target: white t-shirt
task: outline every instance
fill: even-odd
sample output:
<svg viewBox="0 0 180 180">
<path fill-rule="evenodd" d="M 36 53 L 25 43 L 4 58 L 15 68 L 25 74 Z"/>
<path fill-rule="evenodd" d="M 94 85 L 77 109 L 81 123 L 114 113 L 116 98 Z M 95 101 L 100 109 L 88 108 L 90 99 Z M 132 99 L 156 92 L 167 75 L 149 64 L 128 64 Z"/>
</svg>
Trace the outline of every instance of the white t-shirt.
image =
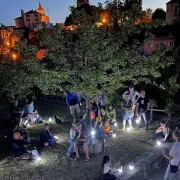
<svg viewBox="0 0 180 180">
<path fill-rule="evenodd" d="M 133 104 L 137 97 L 138 99 L 140 96 L 139 92 L 135 90 L 133 94 L 132 94 L 128 91 L 126 91 L 123 95 L 123 100 L 125 97 L 126 93 L 129 93 L 130 99 L 132 100 Z"/>
<path fill-rule="evenodd" d="M 103 174 L 105 174 L 109 172 L 110 170 L 110 165 L 112 164 L 108 163 L 105 163 L 104 166 Z"/>
<path fill-rule="evenodd" d="M 180 142 L 178 142 L 173 145 L 169 154 L 170 156 L 175 157 L 170 161 L 171 165 L 178 166 L 180 162 Z M 179 167 L 180 169 L 180 166 Z"/>
</svg>

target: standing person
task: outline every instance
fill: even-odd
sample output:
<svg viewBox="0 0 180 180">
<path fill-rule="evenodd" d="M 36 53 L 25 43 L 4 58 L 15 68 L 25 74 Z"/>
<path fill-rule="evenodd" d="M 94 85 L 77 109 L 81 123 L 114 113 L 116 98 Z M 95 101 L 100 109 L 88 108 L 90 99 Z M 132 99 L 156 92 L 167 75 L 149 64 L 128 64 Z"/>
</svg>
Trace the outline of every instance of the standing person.
<svg viewBox="0 0 180 180">
<path fill-rule="evenodd" d="M 138 128 L 140 128 L 142 126 L 142 122 L 141 120 L 143 117 L 143 119 L 145 123 L 145 130 L 149 129 L 148 128 L 147 112 L 147 110 L 148 110 L 150 106 L 149 99 L 147 98 L 144 90 L 141 90 L 140 95 L 140 97 L 137 102 L 136 109 L 136 114 L 139 118 L 140 116 L 140 123 Z"/>
<path fill-rule="evenodd" d="M 68 91 L 66 91 L 66 102 L 70 109 L 70 111 L 74 119 L 76 119 L 76 117 L 79 118 L 80 113 L 79 100 L 78 96 L 74 93 L 72 93 Z"/>
<path fill-rule="evenodd" d="M 101 180 L 115 180 L 116 178 L 117 177 L 113 174 L 111 173 L 115 172 L 120 163 L 119 162 L 117 163 L 116 164 L 114 167 L 112 167 L 111 162 L 111 157 L 107 155 L 106 154 L 103 158 L 101 168 Z"/>
<path fill-rule="evenodd" d="M 94 101 L 91 102 L 90 113 L 92 125 L 93 128 L 95 128 L 96 123 L 96 119 L 98 116 L 98 107 L 96 102 Z"/>
<path fill-rule="evenodd" d="M 169 164 L 166 171 L 164 178 L 164 180 L 179 180 L 180 178 L 180 131 L 177 131 L 177 130 L 173 132 L 173 138 L 176 142 L 172 147 L 170 152 L 169 155 L 163 151 L 163 155 L 169 160 Z"/>
<path fill-rule="evenodd" d="M 106 95 L 104 94 L 100 94 L 102 95 L 99 95 L 97 100 L 99 104 L 100 104 L 103 109 L 105 109 L 106 101 Z"/>
<path fill-rule="evenodd" d="M 133 84 L 129 86 L 129 90 L 124 93 L 123 95 L 123 99 L 125 99 L 126 93 L 129 93 L 129 96 L 133 103 L 133 112 L 135 109 L 135 104 L 136 104 L 138 99 L 140 96 L 139 92 L 134 89 L 134 85 Z"/>
<path fill-rule="evenodd" d="M 130 96 L 128 92 L 127 94 L 126 92 L 125 97 L 122 101 L 121 104 L 122 111 L 120 112 L 122 112 L 123 122 L 123 131 L 125 130 L 126 122 L 126 120 L 128 120 L 130 127 L 133 128 L 132 125 L 132 119 L 134 114 L 133 109 L 133 103 L 131 99 L 130 100 Z"/>
<path fill-rule="evenodd" d="M 76 136 L 77 132 L 75 128 L 75 123 L 73 123 L 71 128 L 70 131 L 70 137 L 69 141 L 70 145 L 66 154 L 67 154 L 68 157 L 71 157 L 73 152 L 74 147 L 74 143 Z"/>
</svg>

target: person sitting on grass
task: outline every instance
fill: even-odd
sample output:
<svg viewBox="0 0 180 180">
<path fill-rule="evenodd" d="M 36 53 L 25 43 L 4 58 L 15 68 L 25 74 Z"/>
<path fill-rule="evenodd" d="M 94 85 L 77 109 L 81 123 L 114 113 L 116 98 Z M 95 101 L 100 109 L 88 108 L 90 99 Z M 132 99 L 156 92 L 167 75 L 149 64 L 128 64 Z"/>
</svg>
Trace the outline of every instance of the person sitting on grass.
<svg viewBox="0 0 180 180">
<path fill-rule="evenodd" d="M 107 136 L 111 136 L 113 133 L 113 131 L 110 125 L 110 121 L 108 120 L 107 119 L 102 127 L 102 130 L 105 134 Z"/>
<path fill-rule="evenodd" d="M 112 105 L 109 105 L 107 111 L 106 112 L 106 116 L 110 121 L 112 124 L 116 122 L 116 112 Z"/>
<path fill-rule="evenodd" d="M 40 144 L 45 147 L 50 146 L 52 146 L 56 144 L 56 142 L 54 136 L 50 133 L 49 129 L 50 127 L 48 123 L 47 122 L 44 126 L 44 129 L 41 131 L 40 136 Z"/>
<path fill-rule="evenodd" d="M 11 147 L 13 152 L 16 159 L 20 159 L 27 160 L 31 159 L 30 155 L 27 152 L 27 148 L 30 146 L 28 141 L 20 134 L 22 133 L 18 131 L 18 128 L 16 128 L 14 129 L 9 131 L 8 136 L 8 140 L 9 144 Z"/>
<path fill-rule="evenodd" d="M 152 139 L 154 141 L 157 139 L 161 139 L 160 142 L 163 143 L 171 142 L 172 140 L 172 132 L 170 128 L 168 127 L 167 122 L 166 120 L 162 119 L 160 123 L 160 127 L 156 130 L 156 134 L 155 135 Z"/>
<path fill-rule="evenodd" d="M 101 178 L 99 179 L 104 180 L 115 180 L 116 178 L 117 177 L 113 174 L 112 173 L 116 171 L 118 166 L 120 165 L 120 162 L 116 163 L 117 164 L 113 167 L 111 164 L 111 157 L 107 155 L 106 154 L 103 158 L 101 168 Z"/>
<path fill-rule="evenodd" d="M 70 145 L 66 154 L 67 154 L 68 157 L 71 157 L 73 153 L 74 147 L 74 143 L 77 131 L 76 131 L 75 127 L 75 123 L 72 123 L 72 126 L 70 130 L 70 137 L 69 141 Z"/>
<path fill-rule="evenodd" d="M 43 121 L 42 117 L 40 116 L 37 110 L 35 110 L 34 113 L 34 117 L 33 122 L 36 124 L 42 123 Z"/>
<path fill-rule="evenodd" d="M 83 132 L 82 128 L 82 124 L 80 122 L 76 122 L 75 126 L 76 132 L 77 130 L 77 135 L 74 142 L 74 146 L 76 154 L 76 160 L 79 160 L 80 158 L 79 147 L 82 146 L 83 146 L 83 149 L 86 155 L 86 157 L 85 161 L 88 161 L 89 159 L 89 155 L 88 140 L 86 138 L 85 134 Z"/>
<path fill-rule="evenodd" d="M 32 122 L 34 118 L 34 102 L 33 101 L 29 101 L 29 103 L 24 106 L 24 116 L 28 117 L 29 121 Z"/>
</svg>

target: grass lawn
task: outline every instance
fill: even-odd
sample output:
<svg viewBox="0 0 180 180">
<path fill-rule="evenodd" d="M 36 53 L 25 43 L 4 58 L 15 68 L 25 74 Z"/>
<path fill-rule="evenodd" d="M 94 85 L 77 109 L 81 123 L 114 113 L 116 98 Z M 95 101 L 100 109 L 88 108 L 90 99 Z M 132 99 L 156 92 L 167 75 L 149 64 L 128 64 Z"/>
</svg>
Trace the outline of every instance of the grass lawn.
<svg viewBox="0 0 180 180">
<path fill-rule="evenodd" d="M 14 160 L 13 156 L 8 149 L 6 137 L 0 136 L 0 142 L 1 146 L 0 151 L 0 161 L 5 160 L 4 164 L 0 166 L 0 179 L 3 180 L 45 180 L 94 180 L 99 176 L 102 157 L 103 157 L 104 153 L 97 154 L 96 156 L 90 155 L 90 159 L 88 163 L 83 161 L 84 157 L 79 161 L 74 161 L 66 157 L 65 154 L 69 145 L 68 142 L 70 125 L 69 121 L 73 118 L 69 114 L 69 108 L 55 104 L 40 103 L 36 104 L 38 111 L 44 116 L 45 120 L 46 119 L 56 114 L 65 122 L 62 125 L 52 124 L 52 133 L 58 135 L 59 139 L 58 144 L 54 147 L 49 147 L 41 150 L 41 162 L 19 161 Z M 112 162 L 119 160 L 121 161 L 123 165 L 127 163 L 151 148 L 154 145 L 147 141 L 151 136 L 154 130 L 150 130 L 146 132 L 142 130 L 135 130 L 129 133 L 125 132 L 119 131 L 116 138 L 108 141 L 108 146 L 105 153 L 112 157 Z M 32 138 L 35 144 L 38 144 L 39 136 L 40 129 L 42 129 L 42 124 L 34 126 L 30 126 L 30 138 Z M 4 133 L 1 130 L 1 135 Z"/>
</svg>

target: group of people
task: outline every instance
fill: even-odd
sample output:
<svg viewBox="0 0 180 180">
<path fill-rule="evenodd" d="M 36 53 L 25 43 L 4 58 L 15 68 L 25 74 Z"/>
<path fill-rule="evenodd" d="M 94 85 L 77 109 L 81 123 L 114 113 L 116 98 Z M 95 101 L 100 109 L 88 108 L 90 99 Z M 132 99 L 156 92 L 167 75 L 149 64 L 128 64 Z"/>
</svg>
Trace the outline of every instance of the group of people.
<svg viewBox="0 0 180 180">
<path fill-rule="evenodd" d="M 19 101 L 15 101 L 12 106 L 11 109 L 11 118 L 12 124 L 13 126 L 18 125 L 20 126 L 23 125 L 27 126 L 27 124 L 32 123 L 36 124 L 40 123 L 44 122 L 43 121 L 42 117 L 41 117 L 36 109 L 34 109 L 34 103 L 31 99 L 29 102 L 22 107 L 21 108 L 18 102 Z"/>
</svg>

